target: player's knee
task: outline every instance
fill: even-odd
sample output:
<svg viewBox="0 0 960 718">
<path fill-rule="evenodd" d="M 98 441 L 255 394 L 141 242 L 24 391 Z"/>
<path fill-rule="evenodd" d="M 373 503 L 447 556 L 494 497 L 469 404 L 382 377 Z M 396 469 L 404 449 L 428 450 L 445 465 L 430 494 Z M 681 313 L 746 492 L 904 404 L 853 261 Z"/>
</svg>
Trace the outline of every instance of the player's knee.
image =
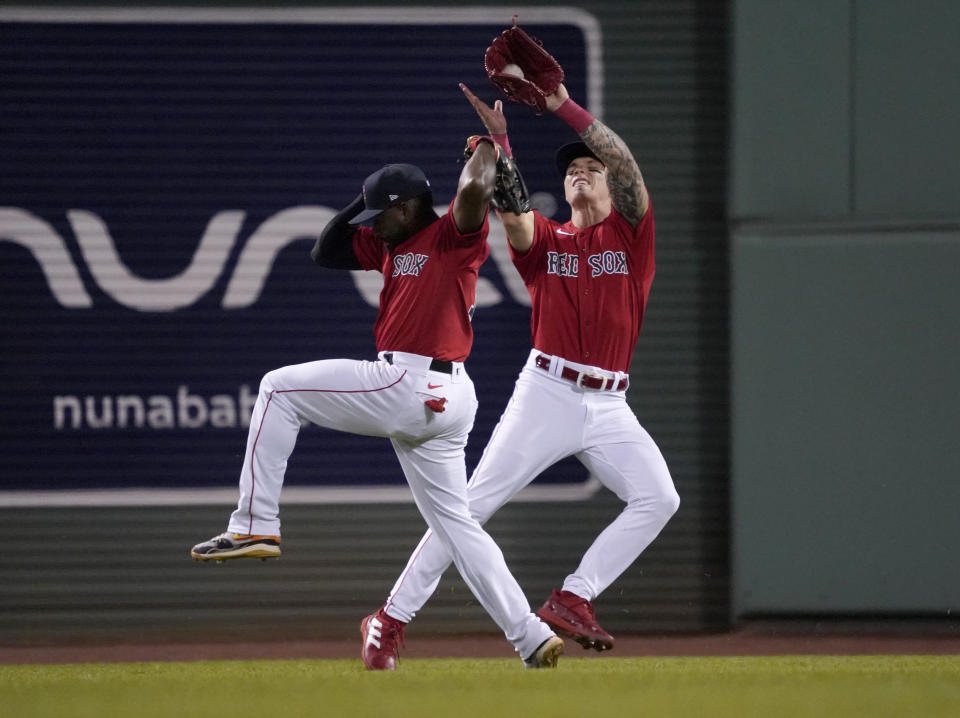
<svg viewBox="0 0 960 718">
<path fill-rule="evenodd" d="M 673 486 L 670 486 L 668 490 L 663 492 L 660 497 L 659 502 L 660 512 L 663 516 L 665 520 L 669 520 L 677 511 L 680 505 L 680 499 L 679 495 Z"/>
<path fill-rule="evenodd" d="M 680 498 L 673 485 L 664 487 L 655 494 L 646 496 L 638 499 L 637 503 L 642 506 L 644 511 L 653 514 L 658 517 L 664 526 L 678 509 L 680 504 Z"/>
<path fill-rule="evenodd" d="M 261 379 L 259 387 L 260 394 L 268 394 L 276 389 L 278 385 L 278 370 L 276 369 L 265 374 Z"/>
</svg>

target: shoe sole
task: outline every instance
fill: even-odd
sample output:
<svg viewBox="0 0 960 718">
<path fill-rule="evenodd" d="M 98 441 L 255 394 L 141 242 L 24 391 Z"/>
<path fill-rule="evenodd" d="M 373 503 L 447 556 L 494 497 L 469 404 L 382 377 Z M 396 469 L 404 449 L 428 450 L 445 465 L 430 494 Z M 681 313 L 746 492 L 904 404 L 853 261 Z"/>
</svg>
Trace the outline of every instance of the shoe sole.
<svg viewBox="0 0 960 718">
<path fill-rule="evenodd" d="M 558 640 L 555 644 L 545 649 L 540 657 L 540 666 L 546 668 L 554 668 L 557 666 L 559 658 L 563 653 L 564 647 L 562 640 Z"/>
<path fill-rule="evenodd" d="M 559 658 L 564 653 L 564 642 L 558 637 L 555 636 L 547 641 L 549 645 L 540 650 L 536 658 L 536 664 L 529 662 L 524 662 L 524 667 L 536 669 L 541 668 L 556 668 Z"/>
<path fill-rule="evenodd" d="M 216 561 L 239 558 L 275 558 L 281 556 L 281 550 L 278 546 L 274 546 L 266 544 L 250 544 L 250 545 L 234 549 L 214 552 L 205 554 L 201 554 L 191 550 L 191 557 L 197 560 L 203 561 L 207 561 L 211 560 Z"/>
<path fill-rule="evenodd" d="M 599 652 L 611 650 L 615 642 L 613 638 L 606 639 L 589 635 L 579 631 L 572 625 L 552 614 L 538 610 L 536 615 L 561 636 L 568 638 L 578 643 L 585 649 L 593 649 Z"/>
</svg>

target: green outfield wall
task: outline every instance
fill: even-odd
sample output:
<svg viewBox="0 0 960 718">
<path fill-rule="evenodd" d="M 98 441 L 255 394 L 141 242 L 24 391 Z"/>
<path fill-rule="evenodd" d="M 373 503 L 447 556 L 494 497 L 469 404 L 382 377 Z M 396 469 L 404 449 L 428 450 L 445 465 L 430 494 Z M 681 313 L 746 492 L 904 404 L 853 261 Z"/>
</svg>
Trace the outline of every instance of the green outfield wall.
<svg viewBox="0 0 960 718">
<path fill-rule="evenodd" d="M 734 3 L 729 211 L 731 226 L 732 615 L 918 615 L 946 617 L 956 613 L 960 579 L 950 556 L 960 537 L 956 514 L 960 474 L 958 349 L 960 345 L 960 178 L 958 122 L 960 115 L 960 9 L 949 3 L 920 1 L 773 3 L 743 0 Z"/>
</svg>

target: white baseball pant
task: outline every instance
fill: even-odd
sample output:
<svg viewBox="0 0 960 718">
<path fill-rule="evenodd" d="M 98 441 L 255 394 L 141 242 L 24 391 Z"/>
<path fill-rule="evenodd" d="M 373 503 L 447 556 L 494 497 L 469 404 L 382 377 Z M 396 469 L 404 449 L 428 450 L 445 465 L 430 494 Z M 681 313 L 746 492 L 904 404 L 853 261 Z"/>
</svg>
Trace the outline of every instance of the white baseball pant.
<svg viewBox="0 0 960 718">
<path fill-rule="evenodd" d="M 662 454 L 626 403 L 625 391 L 583 389 L 559 375 L 564 367 L 591 371 L 619 380 L 619 376 L 550 356 L 550 370 L 538 369 L 534 360 L 543 353 L 533 350 L 517 381 L 512 396 L 467 486 L 471 515 L 482 524 L 546 468 L 566 457 L 574 454 L 597 479 L 627 504 L 623 510 L 598 536 L 582 558 L 577 570 L 565 578 L 562 588 L 592 601 L 627 569 L 652 542 L 679 507 L 679 498 Z M 387 614 L 408 623 L 433 594 L 451 559 L 447 549 L 428 529 L 393 588 L 387 602 Z"/>
<path fill-rule="evenodd" d="M 523 658 L 529 657 L 553 632 L 531 612 L 528 601 L 507 566 L 500 548 L 469 513 L 464 449 L 474 421 L 477 404 L 474 386 L 462 363 L 454 363 L 452 373 L 431 371 L 431 357 L 392 351 L 392 360 L 362 361 L 344 359 L 324 360 L 280 368 L 264 375 L 253 411 L 240 481 L 240 498 L 226 530 L 239 534 L 280 535 L 279 502 L 287 461 L 293 450 L 300 427 L 307 422 L 342 431 L 390 438 L 416 503 L 430 530 L 446 548 L 444 555 L 452 559 L 467 585 Z M 425 400 L 446 399 L 442 412 L 433 411 L 424 404 Z"/>
</svg>

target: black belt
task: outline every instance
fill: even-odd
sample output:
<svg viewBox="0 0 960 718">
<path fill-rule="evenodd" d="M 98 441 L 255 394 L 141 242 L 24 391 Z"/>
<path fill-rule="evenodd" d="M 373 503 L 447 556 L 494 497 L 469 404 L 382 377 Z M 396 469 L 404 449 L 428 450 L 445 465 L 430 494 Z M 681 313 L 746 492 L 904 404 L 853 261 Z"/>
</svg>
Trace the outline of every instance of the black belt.
<svg viewBox="0 0 960 718">
<path fill-rule="evenodd" d="M 561 371 L 560 377 L 573 382 L 578 386 L 596 390 L 605 390 L 618 391 L 625 390 L 629 384 L 629 377 L 625 375 L 617 384 L 613 379 L 605 377 L 592 375 L 564 366 Z M 536 357 L 535 364 L 539 369 L 550 371 L 550 357 L 541 354 Z"/>
<path fill-rule="evenodd" d="M 431 359 L 429 370 L 449 374 L 453 374 L 453 362 L 435 359 Z M 383 355 L 384 360 L 392 364 L 393 362 L 393 352 L 388 352 Z"/>
</svg>

